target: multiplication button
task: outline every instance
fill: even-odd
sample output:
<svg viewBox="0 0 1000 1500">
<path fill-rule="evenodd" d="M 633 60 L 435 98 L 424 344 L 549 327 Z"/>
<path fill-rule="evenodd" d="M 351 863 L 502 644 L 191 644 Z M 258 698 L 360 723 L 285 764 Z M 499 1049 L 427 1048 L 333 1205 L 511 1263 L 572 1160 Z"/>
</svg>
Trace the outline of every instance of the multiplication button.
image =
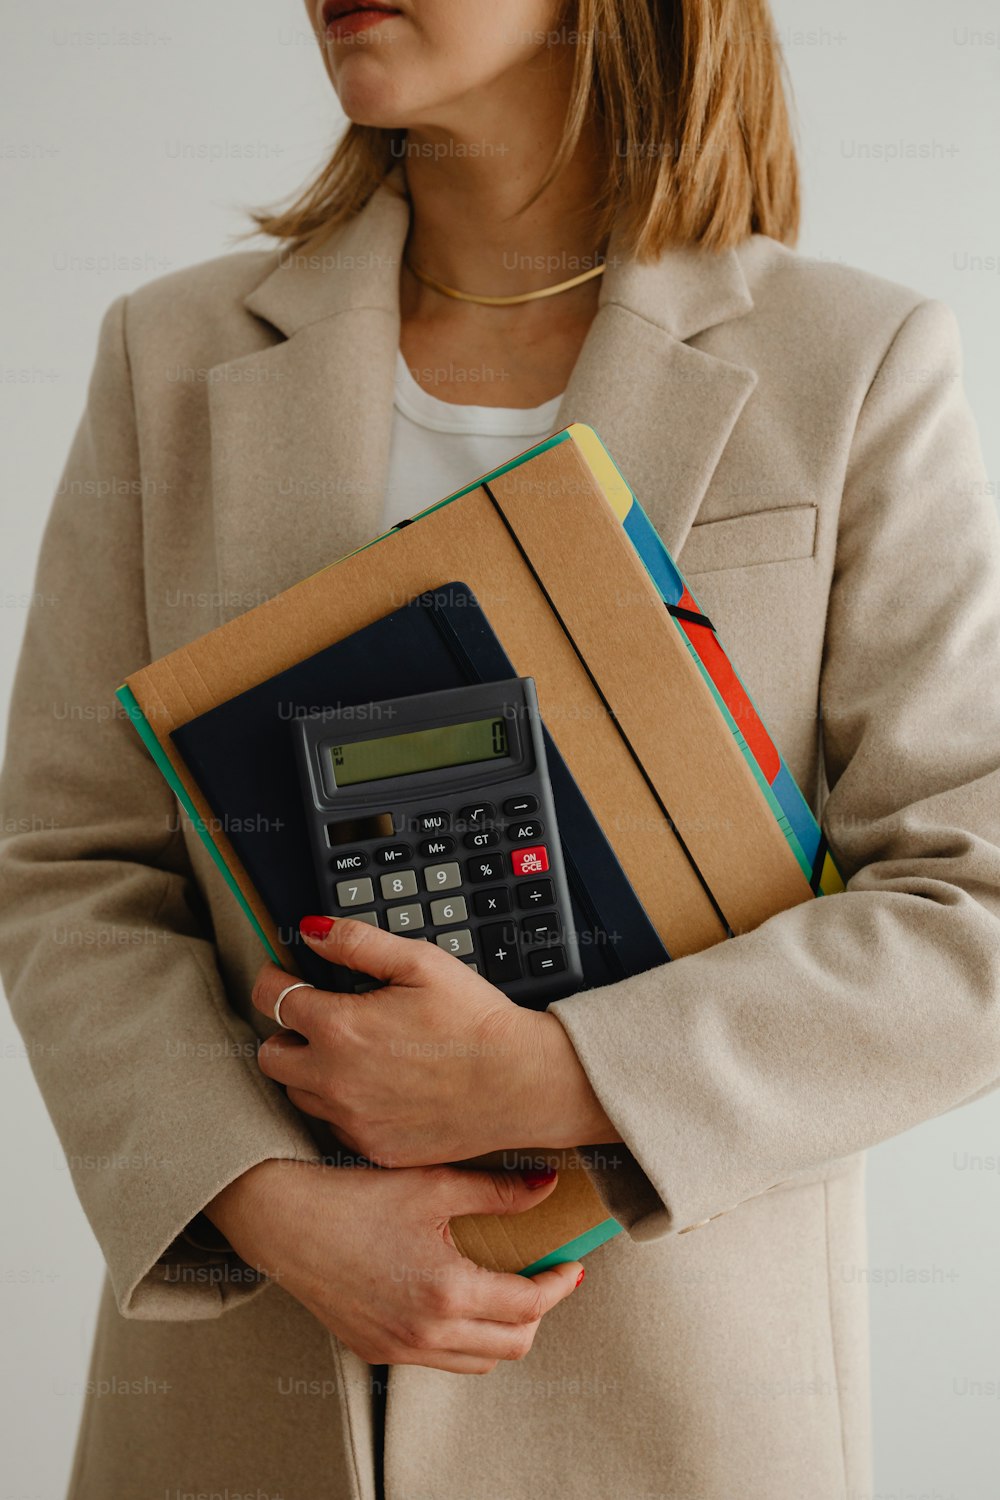
<svg viewBox="0 0 1000 1500">
<path fill-rule="evenodd" d="M 480 917 L 500 916 L 510 911 L 511 907 L 510 893 L 506 885 L 494 888 L 475 892 L 473 896 L 473 906 L 475 914 Z"/>
</svg>

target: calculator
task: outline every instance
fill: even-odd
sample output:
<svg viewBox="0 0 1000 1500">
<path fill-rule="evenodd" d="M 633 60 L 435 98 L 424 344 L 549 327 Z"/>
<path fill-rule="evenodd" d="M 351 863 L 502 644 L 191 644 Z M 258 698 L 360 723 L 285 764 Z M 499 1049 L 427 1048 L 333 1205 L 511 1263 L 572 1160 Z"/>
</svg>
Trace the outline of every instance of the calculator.
<svg viewBox="0 0 1000 1500">
<path fill-rule="evenodd" d="M 314 711 L 291 721 L 322 912 L 359 919 L 398 935 L 434 943 L 484 976 L 517 1003 L 537 1009 L 582 987 L 583 980 L 533 678 L 527 677 L 467 685 L 378 702 Z M 369 990 L 378 982 L 339 967 L 338 989 Z"/>
</svg>

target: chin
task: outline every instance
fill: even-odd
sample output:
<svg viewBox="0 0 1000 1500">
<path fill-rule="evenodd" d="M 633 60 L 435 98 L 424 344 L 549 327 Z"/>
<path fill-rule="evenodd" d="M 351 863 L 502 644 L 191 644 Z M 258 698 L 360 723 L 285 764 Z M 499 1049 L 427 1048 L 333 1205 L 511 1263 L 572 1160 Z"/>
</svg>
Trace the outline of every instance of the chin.
<svg viewBox="0 0 1000 1500">
<path fill-rule="evenodd" d="M 355 124 L 386 129 L 407 128 L 412 122 L 412 110 L 407 110 L 404 93 L 380 59 L 360 57 L 353 57 L 345 61 L 335 80 L 336 91 L 340 105 L 346 116 Z"/>
</svg>

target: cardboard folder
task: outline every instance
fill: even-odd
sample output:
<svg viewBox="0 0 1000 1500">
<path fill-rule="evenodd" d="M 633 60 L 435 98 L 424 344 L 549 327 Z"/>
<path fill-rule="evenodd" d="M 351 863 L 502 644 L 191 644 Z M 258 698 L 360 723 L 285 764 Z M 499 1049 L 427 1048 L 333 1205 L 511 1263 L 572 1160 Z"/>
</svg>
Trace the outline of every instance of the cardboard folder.
<svg viewBox="0 0 1000 1500">
<path fill-rule="evenodd" d="M 285 592 L 131 676 L 118 694 L 273 958 L 295 973 L 298 964 L 179 749 L 175 732 L 225 702 L 382 619 L 407 602 L 463 580 L 474 593 L 516 674 L 534 677 L 545 727 L 667 952 L 675 959 L 756 926 L 780 910 L 843 888 L 815 821 L 707 619 L 594 431 L 577 424 Z M 617 1231 L 574 1153 L 564 1153 L 559 1186 L 543 1205 L 515 1218 L 466 1217 L 452 1225 L 456 1243 L 470 1258 L 499 1269 L 526 1270 L 581 1254 Z"/>
</svg>

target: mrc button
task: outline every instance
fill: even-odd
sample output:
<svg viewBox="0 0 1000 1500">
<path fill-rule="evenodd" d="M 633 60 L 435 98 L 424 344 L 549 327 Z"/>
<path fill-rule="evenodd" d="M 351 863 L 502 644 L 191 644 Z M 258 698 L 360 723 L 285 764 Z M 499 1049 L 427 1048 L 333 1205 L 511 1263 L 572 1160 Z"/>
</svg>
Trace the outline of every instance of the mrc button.
<svg viewBox="0 0 1000 1500">
<path fill-rule="evenodd" d="M 349 874 L 363 869 L 368 864 L 368 855 L 363 851 L 352 851 L 339 854 L 332 858 L 330 864 L 333 871 L 339 874 Z"/>
</svg>

